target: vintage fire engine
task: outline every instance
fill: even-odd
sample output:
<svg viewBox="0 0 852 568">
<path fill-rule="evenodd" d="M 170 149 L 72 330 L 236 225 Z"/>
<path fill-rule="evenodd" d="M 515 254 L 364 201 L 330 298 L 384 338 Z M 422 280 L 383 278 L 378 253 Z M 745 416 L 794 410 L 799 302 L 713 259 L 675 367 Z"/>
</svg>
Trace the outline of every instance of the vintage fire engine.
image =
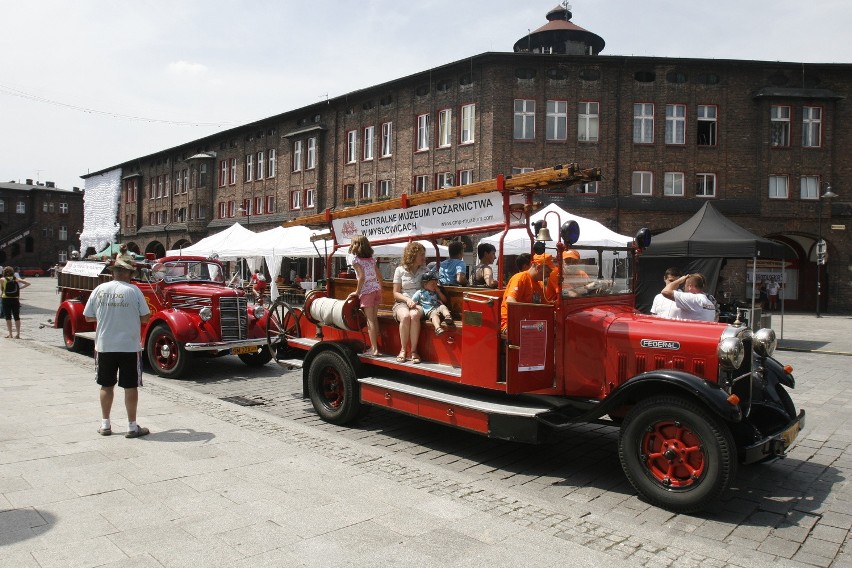
<svg viewBox="0 0 852 568">
<path fill-rule="evenodd" d="M 163 257 L 151 264 L 139 265 L 132 281 L 143 293 L 151 313 L 150 321 L 142 328 L 141 340 L 150 366 L 160 377 L 179 378 L 185 371 L 193 355 L 200 356 L 236 355 L 249 366 L 261 366 L 270 361 L 271 356 L 266 337 L 266 309 L 259 305 L 249 305 L 243 290 L 230 288 L 225 283 L 224 267 L 217 259 L 191 256 Z M 53 326 L 62 329 L 66 348 L 79 351 L 85 341 L 95 340 L 95 324 L 85 321 L 83 310 L 92 290 L 100 283 L 111 279 L 106 262 L 94 261 L 69 261 L 59 275 L 60 302 Z"/>
<path fill-rule="evenodd" d="M 569 245 L 592 257 L 586 268 L 590 280 L 584 295 L 569 294 L 560 273 L 561 297 L 553 304 L 508 303 L 508 333 L 501 334 L 501 290 L 448 286 L 444 288 L 456 325 L 438 336 L 429 321 L 424 321 L 417 348 L 423 363 L 398 362 L 394 356 L 400 349 L 398 325 L 391 315 L 392 284 L 385 281 L 380 316 L 379 358 L 363 354 L 368 341 L 356 300 L 347 298 L 357 282 L 344 278 L 330 278 L 326 289 L 309 293 L 301 310 L 278 300 L 271 308 L 267 333 L 275 357 L 286 357 L 294 350 L 304 350 L 303 387 L 318 414 L 330 423 L 343 424 L 355 421 L 366 407 L 374 405 L 496 438 L 535 443 L 576 423 L 593 421 L 620 428 L 618 451 L 624 472 L 637 491 L 651 503 L 678 512 L 699 510 L 723 493 L 735 477 L 737 463 L 763 462 L 783 457 L 804 424 L 804 411 L 798 413 L 786 389 L 795 387 L 791 369 L 774 360 L 775 332 L 717 323 L 667 320 L 639 313 L 634 309 L 637 258 L 650 242 L 650 233 L 643 228 L 629 247 L 579 247 L 576 222 L 558 222 L 556 257 Z M 581 170 L 570 165 L 430 192 L 301 218 L 290 223 L 330 228 L 337 247 L 346 246 L 354 234 L 363 233 L 374 243 L 454 236 L 523 227 L 530 231 L 529 214 L 537 208 L 536 196 L 565 190 L 571 185 L 600 179 L 600 169 Z M 504 283 L 502 254 L 497 277 Z"/>
</svg>

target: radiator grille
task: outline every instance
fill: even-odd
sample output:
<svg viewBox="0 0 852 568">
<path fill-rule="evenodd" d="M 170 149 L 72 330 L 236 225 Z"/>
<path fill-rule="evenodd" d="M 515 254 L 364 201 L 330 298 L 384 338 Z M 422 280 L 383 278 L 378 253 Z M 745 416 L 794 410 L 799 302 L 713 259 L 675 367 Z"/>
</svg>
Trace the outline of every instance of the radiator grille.
<svg viewBox="0 0 852 568">
<path fill-rule="evenodd" d="M 247 339 L 248 334 L 247 302 L 245 297 L 229 297 L 227 298 L 220 298 L 220 319 L 222 340 L 226 341 Z"/>
</svg>

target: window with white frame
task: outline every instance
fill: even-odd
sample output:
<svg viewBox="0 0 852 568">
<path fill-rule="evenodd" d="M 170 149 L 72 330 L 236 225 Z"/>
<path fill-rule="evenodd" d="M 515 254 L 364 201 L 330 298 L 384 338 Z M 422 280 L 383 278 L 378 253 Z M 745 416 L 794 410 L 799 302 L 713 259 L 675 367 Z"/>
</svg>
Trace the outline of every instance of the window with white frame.
<svg viewBox="0 0 852 568">
<path fill-rule="evenodd" d="M 68 252 L 63 250 L 58 252 L 58 262 L 61 263 L 67 262 L 68 258 Z"/>
<path fill-rule="evenodd" d="M 422 114 L 417 117 L 417 129 L 416 150 L 419 151 L 428 150 L 430 146 L 430 114 Z"/>
<path fill-rule="evenodd" d="M 475 135 L 474 131 L 475 125 L 475 104 L 469 104 L 461 107 L 460 141 L 460 144 L 469 144 L 475 142 Z"/>
<path fill-rule="evenodd" d="M 451 109 L 445 109 L 438 112 L 438 147 L 449 147 L 451 144 L 451 131 L 452 113 Z"/>
<path fill-rule="evenodd" d="M 634 123 L 633 142 L 638 144 L 653 143 L 654 139 L 654 103 L 634 103 Z"/>
<path fill-rule="evenodd" d="M 364 128 L 363 137 L 363 160 L 372 160 L 374 157 L 374 126 L 369 126 Z"/>
<path fill-rule="evenodd" d="M 718 107 L 714 105 L 697 105 L 697 146 L 715 146 L 717 138 L 717 121 Z"/>
<path fill-rule="evenodd" d="M 390 157 L 392 154 L 393 130 L 393 122 L 386 122 L 382 124 L 381 137 L 381 157 Z"/>
<path fill-rule="evenodd" d="M 305 208 L 311 208 L 315 207 L 315 195 L 316 191 L 315 188 L 307 188 L 305 192 Z"/>
<path fill-rule="evenodd" d="M 207 183 L 206 178 L 207 180 L 207 171 L 208 165 L 205 163 L 201 163 L 199 166 L 199 187 L 206 187 Z M 166 180 L 165 195 L 168 196 L 168 180 Z"/>
<path fill-rule="evenodd" d="M 227 181 L 228 185 L 235 185 L 237 180 L 237 158 L 231 158 L 229 162 L 228 171 L 228 179 Z M 188 187 L 184 186 L 183 189 L 183 193 L 186 193 Z"/>
<path fill-rule="evenodd" d="M 207 206 L 203 204 L 197 204 L 197 208 L 196 206 L 197 211 L 196 218 L 199 219 L 206 219 Z"/>
<path fill-rule="evenodd" d="M 686 115 L 686 105 L 680 104 L 667 104 L 666 109 L 665 143 L 673 145 L 681 145 L 685 144 Z"/>
<path fill-rule="evenodd" d="M 274 148 L 268 150 L 268 163 L 267 174 L 270 179 L 276 176 L 276 156 L 277 152 Z"/>
<path fill-rule="evenodd" d="M 454 185 L 453 174 L 450 172 L 442 172 L 437 174 L 436 175 L 436 188 L 440 189 L 447 187 L 451 187 Z"/>
<path fill-rule="evenodd" d="M 253 180 L 253 154 L 248 154 L 245 158 L 245 172 L 244 181 L 248 182 Z"/>
<path fill-rule="evenodd" d="M 59 213 L 62 214 L 67 214 L 69 211 L 69 204 L 66 202 L 60 202 L 59 205 Z"/>
<path fill-rule="evenodd" d="M 531 167 L 512 167 L 511 171 L 512 175 L 521 174 L 531 172 L 535 169 Z"/>
<path fill-rule="evenodd" d="M 355 198 L 355 184 L 345 184 L 343 190 L 343 197 L 344 201 L 353 201 Z"/>
<path fill-rule="evenodd" d="M 664 175 L 664 196 L 684 196 L 684 174 L 681 172 L 666 172 Z"/>
<path fill-rule="evenodd" d="M 513 136 L 515 140 L 531 140 L 535 138 L 535 100 L 517 99 L 514 102 L 514 121 Z"/>
<path fill-rule="evenodd" d="M 776 147 L 786 147 L 790 146 L 790 106 L 776 106 L 772 105 L 770 111 L 770 138 L 771 146 Z"/>
<path fill-rule="evenodd" d="M 355 163 L 357 160 L 357 131 L 353 130 L 347 132 L 347 150 L 346 159 L 347 163 Z"/>
<path fill-rule="evenodd" d="M 596 142 L 599 138 L 599 102 L 578 102 L 578 140 L 585 142 Z"/>
<path fill-rule="evenodd" d="M 188 192 L 189 184 L 189 169 L 184 169 L 183 172 L 183 178 L 184 176 L 183 183 L 184 193 Z M 235 168 L 236 164 L 235 160 L 234 158 L 233 167 Z M 236 175 L 235 173 L 234 176 Z"/>
<path fill-rule="evenodd" d="M 546 103 L 546 140 L 553 141 L 562 141 L 567 140 L 567 101 L 549 100 Z"/>
<path fill-rule="evenodd" d="M 577 186 L 576 193 L 581 194 L 598 194 L 598 182 L 596 181 L 594 182 L 589 182 L 583 183 Z"/>
<path fill-rule="evenodd" d="M 373 182 L 361 182 L 360 200 L 371 200 L 373 196 Z"/>
<path fill-rule="evenodd" d="M 421 192 L 425 192 L 429 190 L 429 175 L 419 175 L 415 177 L 415 183 L 414 192 L 417 193 Z"/>
<path fill-rule="evenodd" d="M 58 232 L 58 240 L 62 241 L 66 241 L 68 238 L 68 230 L 67 226 L 60 226 Z"/>
<path fill-rule="evenodd" d="M 822 134 L 822 108 L 805 106 L 803 109 L 803 130 L 802 147 L 820 147 Z"/>
<path fill-rule="evenodd" d="M 149 199 L 154 199 L 156 196 L 156 181 L 155 177 L 153 177 L 149 179 Z"/>
<path fill-rule="evenodd" d="M 646 171 L 634 171 L 632 175 L 632 195 L 646 195 L 648 196 L 652 195 L 652 190 L 653 176 L 652 172 Z"/>
<path fill-rule="evenodd" d="M 26 212 L 26 202 L 22 200 L 16 203 L 16 214 L 25 214 Z"/>
<path fill-rule="evenodd" d="M 303 142 L 300 140 L 298 140 L 293 142 L 293 169 L 292 171 L 296 172 L 301 171 L 302 167 L 302 150 Z"/>
<path fill-rule="evenodd" d="M 698 173 L 696 176 L 696 191 L 695 193 L 696 197 L 716 197 L 716 175 L 712 173 Z"/>
<path fill-rule="evenodd" d="M 800 198 L 803 200 L 816 200 L 820 198 L 818 193 L 820 182 L 819 176 L 802 176 L 800 180 Z"/>
<path fill-rule="evenodd" d="M 379 198 L 389 198 L 391 194 L 392 190 L 392 181 L 388 179 L 384 179 L 379 181 L 378 195 Z"/>
<path fill-rule="evenodd" d="M 163 176 L 157 176 L 157 197 L 160 198 L 163 196 L 163 190 L 164 186 L 163 181 Z"/>
<path fill-rule="evenodd" d="M 221 160 L 219 166 L 218 187 L 226 187 L 228 180 L 228 160 Z M 176 191 L 180 193 L 180 188 L 176 186 Z"/>
<path fill-rule="evenodd" d="M 227 214 L 227 204 L 224 202 L 220 202 L 219 205 L 218 217 L 221 219 L 221 218 L 225 218 Z"/>
<path fill-rule="evenodd" d="M 774 175 L 769 177 L 769 199 L 787 199 L 789 195 L 788 188 L 788 176 L 784 175 Z"/>
<path fill-rule="evenodd" d="M 275 211 L 275 197 L 273 196 L 266 196 L 265 201 L 266 201 L 265 206 L 265 210 L 269 213 L 274 213 Z"/>
<path fill-rule="evenodd" d="M 313 169 L 316 167 L 317 157 L 317 137 L 310 137 L 307 142 L 306 169 Z"/>
<path fill-rule="evenodd" d="M 466 169 L 464 170 L 459 170 L 458 175 L 458 185 L 467 185 L 473 182 L 473 169 Z"/>
<path fill-rule="evenodd" d="M 228 203 L 228 217 L 235 217 L 236 215 L 237 209 L 237 205 L 235 200 L 230 200 Z"/>
<path fill-rule="evenodd" d="M 290 210 L 297 210 L 301 208 L 301 190 L 295 190 L 290 193 Z"/>
<path fill-rule="evenodd" d="M 176 171 L 174 178 L 174 186 L 176 195 L 183 193 L 183 180 L 181 171 Z"/>
<path fill-rule="evenodd" d="M 261 181 L 264 177 L 264 170 L 265 164 L 264 151 L 259 151 L 261 152 L 257 152 L 256 169 L 257 169 L 256 174 L 256 179 Z"/>
<path fill-rule="evenodd" d="M 264 202 L 262 197 L 254 197 L 254 204 L 252 212 L 254 214 L 261 215 L 265 213 L 263 206 Z"/>
</svg>

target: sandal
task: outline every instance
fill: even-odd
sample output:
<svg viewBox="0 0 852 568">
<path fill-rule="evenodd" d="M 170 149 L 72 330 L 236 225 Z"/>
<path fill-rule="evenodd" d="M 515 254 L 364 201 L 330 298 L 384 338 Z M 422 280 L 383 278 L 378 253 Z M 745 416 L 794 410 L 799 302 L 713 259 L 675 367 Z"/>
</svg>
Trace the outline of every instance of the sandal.
<svg viewBox="0 0 852 568">
<path fill-rule="evenodd" d="M 401 351 L 397 357 L 396 358 L 397 361 L 401 363 L 406 361 L 405 351 Z"/>
<path fill-rule="evenodd" d="M 149 434 L 150 430 L 144 427 L 137 427 L 137 429 L 132 431 L 128 431 L 125 436 L 127 438 L 135 438 L 145 436 Z"/>
<path fill-rule="evenodd" d="M 106 427 L 108 428 L 100 428 L 98 429 L 98 433 L 103 436 L 110 436 L 112 433 L 111 427 Z"/>
<path fill-rule="evenodd" d="M 449 327 L 455 327 L 455 323 L 453 318 L 451 317 L 448 317 L 444 318 L 444 323 Z"/>
<path fill-rule="evenodd" d="M 413 352 L 410 359 L 410 362 L 414 364 L 420 364 L 421 360 L 418 354 Z"/>
<path fill-rule="evenodd" d="M 438 336 L 442 335 L 445 331 L 441 326 L 435 328 L 435 335 Z"/>
</svg>

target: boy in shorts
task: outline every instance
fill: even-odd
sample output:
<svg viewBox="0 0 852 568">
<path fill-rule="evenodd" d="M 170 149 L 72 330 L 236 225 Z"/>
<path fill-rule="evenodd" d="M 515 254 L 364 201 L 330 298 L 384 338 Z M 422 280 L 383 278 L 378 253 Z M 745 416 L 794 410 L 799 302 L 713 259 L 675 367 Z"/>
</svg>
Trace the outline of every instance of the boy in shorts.
<svg viewBox="0 0 852 568">
<path fill-rule="evenodd" d="M 426 317 L 430 319 L 434 326 L 436 336 L 440 336 L 445 331 L 442 326 L 442 321 L 447 326 L 455 326 L 449 309 L 443 303 L 446 299 L 438 287 L 438 278 L 432 273 L 426 273 L 421 280 L 421 289 L 416 292 L 412 298 L 414 302 L 421 306 Z"/>
</svg>

